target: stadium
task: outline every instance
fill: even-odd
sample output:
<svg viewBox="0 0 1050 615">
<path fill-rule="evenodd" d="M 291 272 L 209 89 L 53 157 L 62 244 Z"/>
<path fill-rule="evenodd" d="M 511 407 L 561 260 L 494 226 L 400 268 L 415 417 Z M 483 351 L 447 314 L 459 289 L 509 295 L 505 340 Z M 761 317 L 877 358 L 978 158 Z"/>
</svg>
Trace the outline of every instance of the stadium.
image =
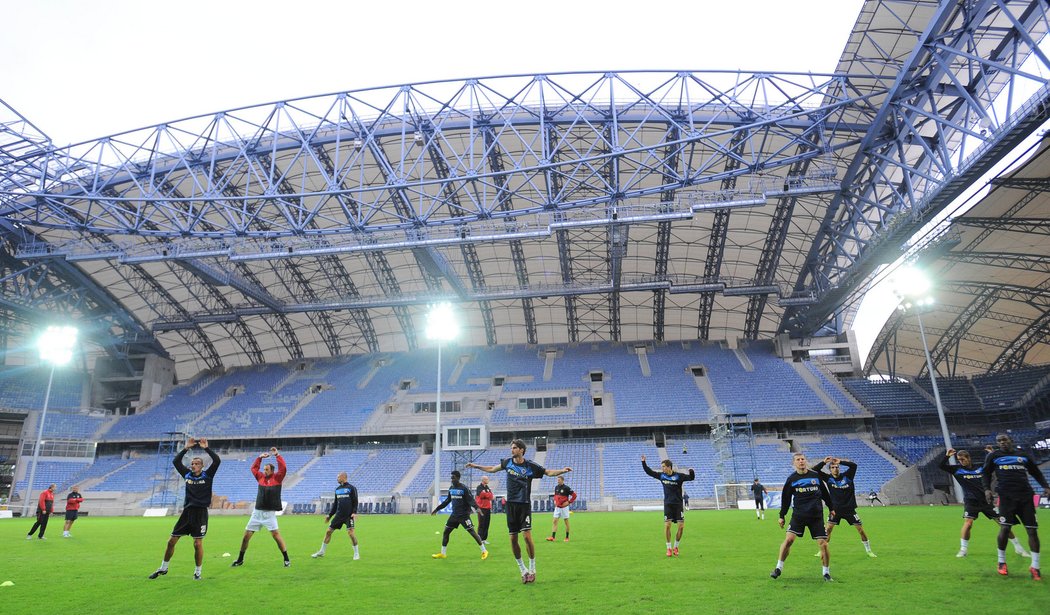
<svg viewBox="0 0 1050 615">
<path fill-rule="evenodd" d="M 1042 462 L 1050 460 L 1050 62 L 1050 6 L 1040 1 L 951 2 L 864 1 L 834 72 L 824 74 L 713 70 L 576 72 L 471 77 L 357 89 L 222 110 L 61 147 L 33 123 L 32 111 L 0 103 L 0 211 L 4 364 L 0 370 L 0 513 L 4 540 L 21 540 L 40 493 L 56 484 L 55 511 L 74 485 L 84 498 L 74 542 L 50 531 L 50 561 L 28 550 L 13 557 L 24 572 L 0 604 L 17 605 L 36 592 L 53 591 L 70 609 L 77 598 L 47 582 L 59 560 L 71 585 L 93 579 L 68 558 L 90 557 L 97 572 L 109 547 L 129 562 L 90 596 L 125 595 L 129 601 L 88 612 L 137 612 L 161 608 L 189 585 L 171 577 L 142 589 L 183 502 L 184 483 L 171 464 L 189 438 L 207 438 L 223 461 L 214 483 L 204 596 L 222 611 L 246 611 L 252 584 L 274 579 L 256 566 L 277 556 L 257 538 L 239 590 L 227 562 L 257 497 L 249 469 L 260 453 L 278 447 L 287 465 L 281 516 L 300 585 L 332 588 L 340 572 L 305 572 L 340 471 L 360 493 L 362 565 L 384 545 L 407 544 L 358 577 L 359 604 L 417 610 L 446 582 L 485 584 L 495 598 L 539 609 L 553 598 L 504 582 L 513 570 L 501 535 L 488 562 L 451 562 L 438 577 L 430 570 L 434 506 L 447 495 L 452 469 L 475 487 L 483 474 L 466 465 L 498 466 L 518 438 L 543 468 L 572 467 L 574 548 L 606 554 L 614 537 L 646 533 L 657 557 L 621 556 L 623 567 L 650 579 L 681 574 L 682 592 L 661 596 L 630 579 L 617 589 L 601 564 L 536 545 L 556 593 L 591 588 L 573 604 L 582 612 L 672 609 L 701 585 L 710 593 L 685 611 L 755 612 L 732 595 L 768 591 L 768 569 L 783 534 L 774 521 L 794 453 L 855 461 L 857 499 L 876 493 L 887 508 L 864 509 L 879 560 L 842 556 L 842 577 L 867 578 L 825 589 L 799 553 L 787 566 L 797 585 L 767 598 L 801 608 L 817 588 L 866 611 L 889 607 L 888 584 L 934 596 L 940 607 L 1050 606 L 1047 590 L 1017 573 L 977 602 L 956 593 L 954 582 L 995 584 L 993 528 L 978 520 L 970 558 L 954 561 L 961 505 L 952 477 L 938 467 L 948 449 L 970 450 L 978 463 L 1001 432 Z M 686 543 L 710 554 L 687 573 L 668 573 L 662 554 L 659 484 L 641 471 L 641 457 L 694 469 Z M 549 528 L 554 479 L 534 481 L 531 502 L 537 536 Z M 750 484 L 756 477 L 767 487 L 770 518 L 757 533 Z M 335 608 L 305 590 L 274 601 L 275 608 Z M 506 474 L 493 473 L 499 533 Z M 937 567 L 943 578 L 909 585 L 919 567 Z M 856 550 L 852 531 L 840 530 L 830 549 Z M 69 326 L 46 349 L 37 338 L 55 325 Z M 93 555 L 67 553 L 97 532 Z M 706 526 L 741 542 L 715 546 Z M 948 554 L 911 560 L 911 546 Z M 188 566 L 190 546 L 182 544 L 173 565 Z M 607 538 L 586 537 L 591 518 Z M 468 559 L 459 534 L 449 550 Z M 434 577 L 403 588 L 403 576 Z"/>
</svg>

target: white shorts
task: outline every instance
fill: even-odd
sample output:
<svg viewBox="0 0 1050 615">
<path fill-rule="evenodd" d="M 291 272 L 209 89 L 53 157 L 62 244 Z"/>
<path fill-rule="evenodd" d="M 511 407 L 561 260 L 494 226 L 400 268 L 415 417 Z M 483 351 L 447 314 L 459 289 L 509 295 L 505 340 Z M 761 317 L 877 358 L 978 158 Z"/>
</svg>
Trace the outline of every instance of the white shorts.
<svg viewBox="0 0 1050 615">
<path fill-rule="evenodd" d="M 271 532 L 278 530 L 278 526 L 276 514 L 277 511 L 268 511 L 254 510 L 246 527 L 246 531 L 259 531 L 262 527 L 266 527 Z"/>
<path fill-rule="evenodd" d="M 556 519 L 562 518 L 568 520 L 570 516 L 570 511 L 568 506 L 564 507 L 555 507 L 553 514 L 553 518 Z"/>
</svg>

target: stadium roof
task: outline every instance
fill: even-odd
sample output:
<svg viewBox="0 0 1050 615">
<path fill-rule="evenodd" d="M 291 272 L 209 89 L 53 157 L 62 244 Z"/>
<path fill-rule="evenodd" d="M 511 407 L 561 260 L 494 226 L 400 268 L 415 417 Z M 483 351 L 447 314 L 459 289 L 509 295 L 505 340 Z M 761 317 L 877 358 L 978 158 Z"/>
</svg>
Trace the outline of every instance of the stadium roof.
<svg viewBox="0 0 1050 615">
<path fill-rule="evenodd" d="M 48 313 L 91 324 L 88 336 L 116 358 L 143 351 L 169 354 L 185 377 L 198 369 L 420 347 L 426 306 L 445 299 L 457 303 L 464 320 L 463 345 L 648 340 L 760 338 L 840 333 L 850 326 L 854 306 L 875 271 L 909 252 L 911 237 L 1047 120 L 1049 59 L 1037 48 L 1048 30 L 1046 3 L 871 2 L 864 6 L 835 73 L 827 75 L 713 71 L 575 73 L 477 78 L 358 90 L 224 111 L 60 148 L 7 107 L 0 151 L 0 225 L 5 233 L 3 306 L 10 339 Z M 1045 334 L 1015 342 L 1030 347 L 1009 364 L 1028 364 L 1045 353 Z M 947 345 L 985 325 L 986 310 L 943 337 Z M 1046 216 L 1046 199 L 1035 198 L 1022 217 Z M 914 348 L 908 325 L 897 327 L 897 348 Z M 1006 204 L 986 216 L 1014 217 Z M 1045 263 L 1046 250 L 1032 249 L 1032 259 Z M 985 277 L 983 282 L 1004 289 L 1003 280 Z M 986 355 L 971 362 L 994 368 Z M 1029 320 L 1047 330 L 1041 315 Z"/>
</svg>

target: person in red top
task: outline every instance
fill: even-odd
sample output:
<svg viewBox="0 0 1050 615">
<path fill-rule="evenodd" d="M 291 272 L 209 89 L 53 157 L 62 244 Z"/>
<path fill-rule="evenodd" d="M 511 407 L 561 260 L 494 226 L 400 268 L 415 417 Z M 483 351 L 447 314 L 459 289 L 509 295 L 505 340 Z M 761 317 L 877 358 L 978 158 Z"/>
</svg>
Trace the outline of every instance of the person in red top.
<svg viewBox="0 0 1050 615">
<path fill-rule="evenodd" d="M 569 537 L 570 523 L 569 525 L 570 512 L 569 508 L 570 504 L 576 500 L 577 495 L 570 487 L 565 484 L 564 477 L 559 476 L 557 480 L 558 483 L 555 489 L 553 497 L 555 508 L 553 516 L 553 528 L 551 536 L 546 538 L 547 541 L 553 542 L 556 536 L 559 518 L 564 519 L 565 525 L 565 542 L 569 542 Z"/>
<path fill-rule="evenodd" d="M 489 486 L 489 476 L 482 476 L 480 485 L 477 487 L 475 499 L 478 509 L 478 534 L 484 544 L 488 544 L 487 539 L 492 510 L 492 504 L 494 496 Z"/>
<path fill-rule="evenodd" d="M 259 484 L 256 503 L 242 540 L 239 556 L 230 566 L 237 567 L 243 565 L 244 556 L 253 534 L 264 526 L 270 531 L 282 554 L 285 568 L 291 566 L 285 543 L 279 532 L 276 515 L 284 508 L 281 496 L 281 487 L 287 471 L 286 463 L 276 447 L 271 447 L 270 452 L 258 455 L 251 468 L 251 472 Z M 277 462 L 276 470 L 273 464 L 268 463 L 259 470 L 263 460 L 272 456 Z"/>
<path fill-rule="evenodd" d="M 46 539 L 44 535 L 49 518 L 53 511 L 54 495 L 56 488 L 56 484 L 52 484 L 40 494 L 36 511 L 36 521 L 25 539 L 30 540 L 39 527 L 39 539 Z"/>
<path fill-rule="evenodd" d="M 67 497 L 66 501 L 65 522 L 63 532 L 63 538 L 71 538 L 70 529 L 74 522 L 78 517 L 80 504 L 84 501 L 82 495 L 78 492 L 78 488 L 74 485 L 71 489 L 71 493 Z"/>
</svg>

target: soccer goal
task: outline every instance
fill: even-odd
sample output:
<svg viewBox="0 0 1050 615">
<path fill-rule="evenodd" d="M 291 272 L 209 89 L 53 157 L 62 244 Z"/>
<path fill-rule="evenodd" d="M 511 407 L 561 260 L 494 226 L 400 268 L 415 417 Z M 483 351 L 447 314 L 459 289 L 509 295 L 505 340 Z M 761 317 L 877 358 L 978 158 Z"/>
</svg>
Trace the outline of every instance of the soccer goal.
<svg viewBox="0 0 1050 615">
<path fill-rule="evenodd" d="M 716 508 L 720 510 L 729 508 L 750 509 L 754 509 L 755 505 L 750 483 L 728 483 L 724 484 L 715 484 L 714 488 Z"/>
</svg>

